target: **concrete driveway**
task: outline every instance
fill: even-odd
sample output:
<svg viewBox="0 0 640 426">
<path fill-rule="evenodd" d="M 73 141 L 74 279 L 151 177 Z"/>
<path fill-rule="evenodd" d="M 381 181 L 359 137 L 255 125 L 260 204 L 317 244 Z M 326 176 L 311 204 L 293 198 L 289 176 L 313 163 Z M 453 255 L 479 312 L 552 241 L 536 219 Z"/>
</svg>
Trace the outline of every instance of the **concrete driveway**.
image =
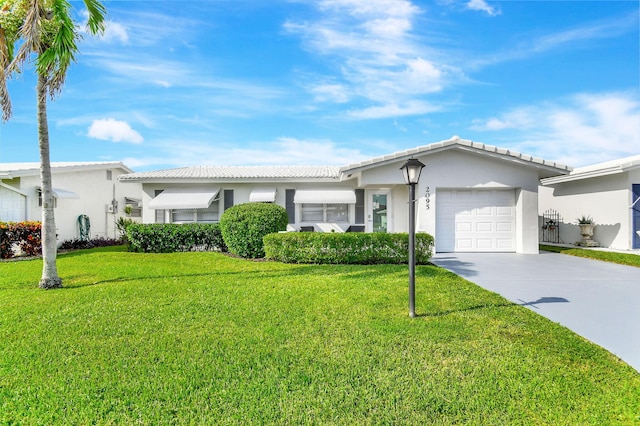
<svg viewBox="0 0 640 426">
<path fill-rule="evenodd" d="M 542 252 L 537 255 L 528 255 L 508 253 L 439 253 L 433 256 L 432 263 L 449 270 L 460 276 L 502 296 L 515 303 L 520 304 L 572 330 L 578 334 L 610 351 L 640 372 L 640 268 L 620 265 L 554 253 Z"/>
</svg>

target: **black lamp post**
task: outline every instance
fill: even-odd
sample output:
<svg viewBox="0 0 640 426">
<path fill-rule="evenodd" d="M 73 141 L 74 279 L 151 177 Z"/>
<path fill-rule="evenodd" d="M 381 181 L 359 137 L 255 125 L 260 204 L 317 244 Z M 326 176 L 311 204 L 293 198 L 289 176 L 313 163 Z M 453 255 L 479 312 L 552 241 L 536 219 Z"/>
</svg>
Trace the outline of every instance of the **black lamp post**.
<svg viewBox="0 0 640 426">
<path fill-rule="evenodd" d="M 409 272 L 409 317 L 415 317 L 415 228 L 415 187 L 419 180 L 422 169 L 425 165 L 415 158 L 409 158 L 401 168 L 405 182 L 409 187 Z"/>
</svg>

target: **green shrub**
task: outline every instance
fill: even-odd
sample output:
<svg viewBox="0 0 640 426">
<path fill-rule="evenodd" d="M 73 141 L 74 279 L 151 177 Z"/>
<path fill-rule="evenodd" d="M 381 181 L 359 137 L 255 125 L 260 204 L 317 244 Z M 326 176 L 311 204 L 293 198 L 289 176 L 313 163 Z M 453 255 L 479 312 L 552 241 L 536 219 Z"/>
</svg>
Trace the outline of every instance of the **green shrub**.
<svg viewBox="0 0 640 426">
<path fill-rule="evenodd" d="M 163 253 L 186 251 L 227 251 L 222 236 L 218 223 L 210 224 L 145 224 L 133 223 L 126 226 L 126 234 L 129 251 Z"/>
<path fill-rule="evenodd" d="M 105 237 L 97 237 L 88 240 L 78 239 L 65 240 L 59 247 L 60 250 L 74 250 L 95 248 L 104 247 L 109 247 L 113 246 L 122 245 L 123 243 L 122 239 L 116 239 Z"/>
<path fill-rule="evenodd" d="M 220 225 L 224 241 L 230 252 L 245 258 L 255 258 L 264 257 L 263 237 L 268 234 L 286 230 L 288 219 L 286 209 L 280 205 L 265 203 L 246 203 L 236 205 L 226 210 L 220 218 Z"/>
<path fill-rule="evenodd" d="M 26 221 L 24 222 L 0 222 L 0 258 L 11 258 L 15 256 L 15 249 L 19 248 L 22 253 L 28 256 L 33 256 L 41 254 L 42 250 L 41 245 L 41 222 Z"/>
<path fill-rule="evenodd" d="M 301 233 L 291 232 L 289 233 L 271 234 L 264 237 L 264 248 L 267 258 L 287 263 L 321 263 L 344 264 L 376 264 L 391 263 L 395 264 L 408 263 L 408 234 L 397 233 L 393 234 L 379 233 Z M 416 264 L 427 264 L 432 254 L 433 244 L 433 237 L 425 233 L 417 233 L 416 238 Z"/>
</svg>

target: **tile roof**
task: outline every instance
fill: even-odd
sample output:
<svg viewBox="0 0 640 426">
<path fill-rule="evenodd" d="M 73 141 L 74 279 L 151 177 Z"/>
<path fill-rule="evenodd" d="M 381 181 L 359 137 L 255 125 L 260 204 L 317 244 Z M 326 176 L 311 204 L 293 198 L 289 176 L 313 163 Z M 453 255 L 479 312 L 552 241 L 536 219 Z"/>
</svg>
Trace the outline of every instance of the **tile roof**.
<svg viewBox="0 0 640 426">
<path fill-rule="evenodd" d="M 102 162 L 51 162 L 52 169 L 58 170 L 66 168 L 70 170 L 75 169 L 114 168 L 122 168 L 129 173 L 133 171 L 130 169 L 121 162 L 115 161 L 104 161 Z M 0 163 L 0 173 L 11 173 L 22 174 L 39 173 L 40 167 L 40 162 L 17 162 L 13 163 Z"/>
<path fill-rule="evenodd" d="M 474 150 L 483 153 L 507 157 L 541 166 L 557 169 L 566 172 L 571 171 L 571 167 L 563 164 L 520 153 L 516 151 L 459 138 L 457 135 L 450 139 L 393 153 L 351 164 L 340 168 L 341 172 L 352 171 L 356 169 L 365 168 L 378 165 L 382 163 L 408 158 L 416 155 L 425 154 L 451 148 L 460 148 Z"/>
<path fill-rule="evenodd" d="M 125 181 L 137 181 L 168 180 L 177 179 L 181 180 L 196 179 L 227 179 L 231 180 L 238 179 L 290 179 L 311 178 L 316 179 L 320 178 L 333 179 L 338 179 L 339 175 L 339 166 L 195 166 L 190 167 L 134 173 L 120 176 L 120 180 Z"/>
</svg>

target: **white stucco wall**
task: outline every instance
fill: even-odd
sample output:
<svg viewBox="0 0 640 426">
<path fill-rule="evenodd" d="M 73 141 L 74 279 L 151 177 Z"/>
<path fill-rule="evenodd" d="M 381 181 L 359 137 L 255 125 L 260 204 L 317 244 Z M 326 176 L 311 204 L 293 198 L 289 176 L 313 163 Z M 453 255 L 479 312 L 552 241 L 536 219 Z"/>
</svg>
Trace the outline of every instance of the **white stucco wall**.
<svg viewBox="0 0 640 426">
<path fill-rule="evenodd" d="M 538 173 L 536 169 L 514 162 L 510 162 L 478 154 L 451 150 L 438 153 L 416 157 L 425 164 L 416 192 L 418 200 L 416 221 L 417 231 L 431 233 L 436 239 L 436 206 L 438 189 L 470 188 L 475 189 L 513 189 L 516 193 L 516 253 L 538 253 L 538 199 L 537 195 L 538 183 Z M 404 161 L 399 162 L 363 171 L 358 183 L 368 188 L 387 187 L 393 190 L 393 208 L 395 220 L 394 232 L 408 232 L 408 188 L 404 183 L 400 169 Z M 430 194 L 428 210 L 426 196 L 427 186 Z"/>
<path fill-rule="evenodd" d="M 16 190 L 8 186 L 0 185 L 0 222 L 18 222 L 26 220 L 26 195 L 22 194 Z"/>
<path fill-rule="evenodd" d="M 562 183 L 551 186 L 542 186 L 539 191 L 539 213 L 541 217 L 547 209 L 554 209 L 562 216 L 563 220 L 559 229 L 561 242 L 571 244 L 575 243 L 581 239 L 579 228 L 575 223 L 577 218 L 583 215 L 590 216 L 596 221 L 593 239 L 602 246 L 616 249 L 627 250 L 632 249 L 632 212 L 630 208 L 632 197 L 631 185 L 640 183 L 640 170 L 634 170 L 618 174 Z"/>
<path fill-rule="evenodd" d="M 251 192 L 257 188 L 276 188 L 276 195 L 275 204 L 286 207 L 286 189 L 305 190 L 346 189 L 354 189 L 354 182 L 332 183 L 304 183 L 288 182 L 266 183 L 253 183 L 249 182 L 237 183 L 218 183 L 214 182 L 210 183 L 196 182 L 192 183 L 146 183 L 142 185 L 143 214 L 142 223 L 156 223 L 156 210 L 149 208 L 149 203 L 155 196 L 156 191 L 171 188 L 193 189 L 212 188 L 220 188 L 220 193 L 218 194 L 219 202 L 219 215 L 223 213 L 224 190 L 234 190 L 234 205 L 248 203 Z M 315 223 L 301 221 L 300 206 L 296 205 L 296 222 L 292 225 L 297 228 L 308 225 L 315 225 Z M 355 208 L 351 204 L 349 208 L 350 223 L 355 223 Z M 169 212 L 165 210 L 165 221 L 170 222 Z"/>
<path fill-rule="evenodd" d="M 79 215 L 84 214 L 90 217 L 92 238 L 99 237 L 114 238 L 118 236 L 116 231 L 115 222 L 120 216 L 124 216 L 125 197 L 141 199 L 141 185 L 137 183 L 129 184 L 123 184 L 116 179 L 118 175 L 125 172 L 120 169 L 112 169 L 112 180 L 107 180 L 107 169 L 81 170 L 62 172 L 54 169 L 52 177 L 52 187 L 74 192 L 80 195 L 78 199 L 59 198 L 56 202 L 56 207 L 54 212 L 59 243 L 79 237 L 77 221 Z M 41 184 L 39 175 L 20 177 L 20 190 L 28 195 L 27 206 L 27 220 L 40 221 L 42 216 L 37 189 Z M 118 202 L 118 214 L 107 213 L 106 207 L 114 197 L 115 188 L 115 198 Z"/>
</svg>

